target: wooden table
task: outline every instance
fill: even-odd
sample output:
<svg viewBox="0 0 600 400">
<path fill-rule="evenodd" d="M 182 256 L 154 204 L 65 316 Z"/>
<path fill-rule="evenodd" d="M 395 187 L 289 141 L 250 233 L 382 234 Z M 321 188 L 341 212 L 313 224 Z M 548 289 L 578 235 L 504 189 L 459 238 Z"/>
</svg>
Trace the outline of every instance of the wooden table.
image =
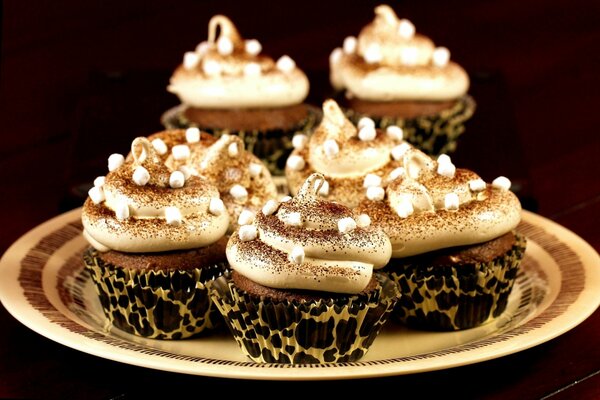
<svg viewBox="0 0 600 400">
<path fill-rule="evenodd" d="M 371 20 L 374 1 L 349 2 L 337 1 L 268 2 L 128 1 L 68 2 L 4 2 L 1 100 L 2 141 L 0 162 L 2 226 L 0 233 L 0 253 L 32 227 L 81 204 L 88 182 L 105 170 L 106 157 L 113 152 L 125 152 L 132 138 L 161 130 L 159 114 L 179 102 L 165 90 L 171 72 L 187 51 L 206 38 L 208 18 L 220 12 L 232 18 L 243 35 L 261 40 L 264 52 L 274 55 L 290 54 L 307 73 L 311 82 L 310 101 L 318 105 L 330 94 L 327 59 L 331 50 Z M 471 92 L 479 105 L 453 157 L 455 164 L 476 170 L 488 181 L 501 174 L 513 179 L 524 207 L 567 227 L 600 251 L 600 143 L 597 109 L 600 105 L 600 59 L 597 45 L 600 41 L 600 6 L 587 1 L 469 1 L 441 2 L 424 1 L 391 3 L 401 16 L 413 20 L 418 30 L 452 51 L 452 58 L 464 66 L 472 78 Z M 314 389 L 350 390 L 391 388 L 397 396 L 444 396 L 481 399 L 600 398 L 600 349 L 597 340 L 600 329 L 600 310 L 563 335 L 528 350 L 482 363 L 432 372 L 373 379 L 307 382 L 272 382 L 216 378 L 170 373 L 114 362 L 65 347 L 29 330 L 0 306 L 0 397 L 122 399 L 190 392 L 203 396 L 207 389 L 269 390 L 269 394 L 301 392 L 312 395 Z"/>
</svg>

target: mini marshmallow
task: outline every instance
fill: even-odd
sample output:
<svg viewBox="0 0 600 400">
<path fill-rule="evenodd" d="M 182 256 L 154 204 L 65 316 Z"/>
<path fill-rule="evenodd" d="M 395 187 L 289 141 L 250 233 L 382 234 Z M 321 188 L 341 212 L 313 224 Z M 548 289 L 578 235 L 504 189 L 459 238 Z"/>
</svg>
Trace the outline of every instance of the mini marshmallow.
<svg viewBox="0 0 600 400">
<path fill-rule="evenodd" d="M 492 181 L 492 187 L 497 188 L 505 190 L 509 190 L 511 186 L 511 181 L 507 178 L 503 176 L 499 176 Z"/>
<path fill-rule="evenodd" d="M 398 24 L 398 34 L 402 37 L 406 39 L 411 39 L 415 34 L 416 29 L 413 23 L 407 19 L 401 19 Z"/>
<path fill-rule="evenodd" d="M 186 129 L 185 133 L 186 141 L 189 143 L 196 143 L 200 141 L 201 137 L 200 131 L 199 128 L 195 127 L 191 127 Z"/>
<path fill-rule="evenodd" d="M 169 180 L 169 184 L 171 188 L 180 188 L 184 186 L 185 182 L 185 177 L 184 173 L 178 170 L 177 171 L 173 171 L 170 175 Z"/>
<path fill-rule="evenodd" d="M 374 127 L 368 126 L 364 126 L 359 130 L 358 135 L 359 139 L 363 141 L 370 141 L 375 139 L 376 137 L 376 130 Z"/>
<path fill-rule="evenodd" d="M 123 164 L 125 160 L 123 155 L 122 154 L 114 153 L 115 154 L 111 154 L 108 158 L 108 169 L 109 171 L 113 171 L 118 168 Z"/>
<path fill-rule="evenodd" d="M 371 222 L 371 218 L 366 214 L 361 214 L 357 216 L 356 222 L 358 227 L 362 228 L 366 228 L 370 226 Z"/>
<path fill-rule="evenodd" d="M 171 152 L 174 159 L 180 161 L 180 160 L 184 160 L 190 157 L 190 149 L 187 145 L 183 144 L 179 144 L 181 145 L 176 145 L 172 147 Z"/>
<path fill-rule="evenodd" d="M 105 181 L 105 176 L 99 176 L 93 180 L 93 185 L 97 187 L 101 187 L 104 185 Z"/>
<path fill-rule="evenodd" d="M 450 51 L 445 47 L 438 47 L 433 51 L 432 58 L 432 62 L 434 66 L 439 67 L 443 67 L 447 65 L 450 59 Z"/>
<path fill-rule="evenodd" d="M 365 177 L 363 181 L 363 187 L 366 188 L 376 186 L 381 186 L 382 180 L 382 179 L 379 175 L 368 173 Z"/>
<path fill-rule="evenodd" d="M 349 36 L 344 39 L 343 44 L 343 52 L 347 54 L 352 54 L 356 51 L 357 43 L 357 38 L 353 36 Z"/>
<path fill-rule="evenodd" d="M 202 65 L 202 69 L 205 74 L 209 76 L 213 76 L 220 75 L 222 71 L 222 67 L 220 63 L 214 60 L 209 59 L 204 61 Z"/>
<path fill-rule="evenodd" d="M 135 184 L 142 186 L 146 185 L 150 179 L 150 175 L 147 169 L 142 166 L 137 166 L 139 167 L 136 167 L 133 173 L 132 178 Z"/>
<path fill-rule="evenodd" d="M 153 139 L 151 143 L 154 149 L 159 155 L 163 155 L 167 153 L 168 152 L 168 148 L 166 144 L 162 139 L 158 138 L 154 139 Z"/>
<path fill-rule="evenodd" d="M 182 222 L 182 215 L 180 211 L 177 207 L 171 206 L 165 208 L 165 216 L 167 224 L 177 226 L 181 224 Z"/>
<path fill-rule="evenodd" d="M 246 201 L 248 197 L 248 193 L 246 189 L 246 188 L 241 185 L 237 184 L 235 184 L 230 188 L 229 193 L 233 196 L 235 200 L 239 201 L 244 202 Z"/>
<path fill-rule="evenodd" d="M 102 203 L 105 199 L 105 196 L 104 191 L 101 187 L 97 186 L 93 186 L 88 192 L 88 194 L 90 198 L 94 204 L 98 204 Z"/>
<path fill-rule="evenodd" d="M 288 195 L 289 196 L 286 196 L 282 197 L 279 201 L 282 203 L 287 202 L 293 199 L 292 198 L 292 197 Z"/>
<path fill-rule="evenodd" d="M 456 168 L 454 164 L 453 164 L 449 161 L 445 162 L 438 162 L 438 166 L 437 171 L 438 174 L 449 178 L 453 178 L 455 174 L 456 170 Z"/>
<path fill-rule="evenodd" d="M 362 128 L 366 126 L 370 127 L 375 128 L 375 123 L 372 118 L 366 117 L 361 117 L 358 122 L 357 124 L 357 128 L 360 130 Z"/>
<path fill-rule="evenodd" d="M 413 66 L 417 64 L 418 56 L 418 51 L 416 47 L 406 47 L 401 50 L 401 52 L 400 56 L 402 64 L 409 66 Z"/>
<path fill-rule="evenodd" d="M 252 77 L 256 77 L 261 75 L 262 72 L 261 67 L 258 63 L 252 63 L 248 64 L 244 66 L 243 71 L 244 75 Z"/>
<path fill-rule="evenodd" d="M 294 246 L 290 254 L 290 257 L 293 262 L 297 264 L 302 264 L 304 261 L 305 256 L 305 252 L 303 248 L 300 246 Z"/>
<path fill-rule="evenodd" d="M 190 70 L 196 67 L 200 59 L 200 55 L 194 52 L 189 51 L 184 53 L 183 64 L 184 69 Z"/>
<path fill-rule="evenodd" d="M 282 56 L 277 60 L 276 65 L 277 69 L 283 72 L 288 73 L 292 71 L 295 68 L 296 64 L 293 59 L 286 55 Z"/>
<path fill-rule="evenodd" d="M 301 214 L 298 212 L 291 212 L 285 216 L 285 218 L 283 222 L 287 225 L 294 226 L 302 226 L 303 223 L 302 220 Z"/>
<path fill-rule="evenodd" d="M 308 136 L 304 134 L 297 134 L 293 136 L 292 143 L 293 147 L 297 150 L 301 150 L 305 147 L 308 142 Z"/>
<path fill-rule="evenodd" d="M 409 197 L 408 197 L 401 199 L 396 209 L 397 214 L 402 218 L 406 218 L 414 213 L 414 209 L 411 201 Z"/>
<path fill-rule="evenodd" d="M 445 162 L 451 163 L 451 157 L 446 154 L 442 154 L 438 156 L 437 161 L 439 163 L 447 163 Z"/>
<path fill-rule="evenodd" d="M 402 167 L 398 167 L 396 168 L 390 172 L 389 177 L 390 180 L 394 180 L 398 178 L 399 177 L 404 177 L 406 173 L 405 169 Z"/>
<path fill-rule="evenodd" d="M 217 50 L 220 55 L 229 55 L 233 53 L 234 47 L 233 43 L 230 38 L 221 35 L 217 41 Z"/>
<path fill-rule="evenodd" d="M 231 157 L 237 157 L 239 154 L 238 144 L 234 142 L 235 143 L 230 143 L 228 147 L 228 155 Z"/>
<path fill-rule="evenodd" d="M 218 216 L 225 212 L 225 206 L 223 202 L 220 198 L 211 198 L 211 199 L 209 203 L 209 212 L 213 215 Z"/>
<path fill-rule="evenodd" d="M 333 157 L 339 153 L 339 146 L 337 142 L 333 139 L 327 139 L 323 144 L 323 149 L 325 153 L 328 158 L 332 158 Z"/>
<path fill-rule="evenodd" d="M 268 200 L 264 205 L 261 210 L 263 214 L 267 216 L 272 214 L 276 212 L 279 206 L 279 203 L 275 200 Z"/>
<path fill-rule="evenodd" d="M 459 206 L 459 198 L 457 194 L 455 193 L 449 193 L 445 195 L 444 200 L 444 206 L 446 210 L 458 210 Z"/>
<path fill-rule="evenodd" d="M 185 180 L 189 179 L 190 176 L 194 175 L 194 169 L 184 165 L 183 165 L 178 168 L 178 169 L 183 175 Z"/>
<path fill-rule="evenodd" d="M 364 53 L 364 57 L 365 61 L 369 64 L 377 63 L 381 61 L 382 59 L 382 54 L 380 46 L 376 43 L 371 43 L 367 48 Z"/>
<path fill-rule="evenodd" d="M 255 240 L 257 238 L 258 234 L 257 228 L 253 225 L 243 225 L 239 228 L 238 235 L 239 239 L 244 242 L 249 241 Z"/>
<path fill-rule="evenodd" d="M 386 127 L 386 134 L 393 138 L 394 140 L 401 141 L 403 140 L 403 129 L 398 126 L 394 125 L 393 125 Z"/>
<path fill-rule="evenodd" d="M 391 154 L 394 160 L 401 160 L 406 152 L 411 148 L 411 146 L 408 142 L 404 142 L 400 144 L 391 149 Z"/>
<path fill-rule="evenodd" d="M 340 233 L 344 234 L 352 231 L 357 228 L 357 224 L 356 222 L 353 218 L 349 217 L 345 217 L 338 220 L 338 229 Z"/>
<path fill-rule="evenodd" d="M 385 191 L 382 187 L 376 186 L 371 186 L 373 187 L 368 187 L 366 192 L 366 196 L 369 200 L 376 201 L 380 201 L 384 199 L 385 195 Z"/>
<path fill-rule="evenodd" d="M 334 65 L 338 63 L 341 59 L 343 54 L 343 52 L 342 48 L 338 47 L 337 47 L 330 53 L 329 60 L 330 64 Z"/>
<path fill-rule="evenodd" d="M 478 192 L 482 191 L 486 188 L 486 184 L 484 180 L 480 178 L 472 180 L 468 182 L 470 190 L 474 192 Z"/>
<path fill-rule="evenodd" d="M 297 155 L 292 155 L 287 159 L 286 164 L 286 166 L 292 170 L 297 171 L 298 171 L 302 170 L 305 166 L 305 161 L 301 156 Z"/>
<path fill-rule="evenodd" d="M 122 201 L 117 202 L 115 209 L 115 215 L 118 220 L 125 220 L 129 218 L 130 216 L 130 210 L 128 205 L 127 202 L 122 200 Z"/>
<path fill-rule="evenodd" d="M 208 42 L 207 41 L 203 41 L 197 45 L 195 49 L 195 52 L 199 54 L 198 55 L 202 56 L 206 53 L 210 46 Z"/>
<path fill-rule="evenodd" d="M 255 215 L 252 211 L 246 209 L 244 209 L 240 214 L 237 221 L 239 225 L 246 225 L 254 223 Z"/>
<path fill-rule="evenodd" d="M 250 39 L 245 41 L 245 51 L 249 54 L 255 56 L 259 54 L 262 50 L 262 46 L 260 42 L 258 40 L 254 39 Z"/>
<path fill-rule="evenodd" d="M 249 168 L 249 172 L 251 177 L 257 177 L 261 174 L 262 170 L 262 165 L 257 163 L 251 163 L 248 168 Z"/>
</svg>

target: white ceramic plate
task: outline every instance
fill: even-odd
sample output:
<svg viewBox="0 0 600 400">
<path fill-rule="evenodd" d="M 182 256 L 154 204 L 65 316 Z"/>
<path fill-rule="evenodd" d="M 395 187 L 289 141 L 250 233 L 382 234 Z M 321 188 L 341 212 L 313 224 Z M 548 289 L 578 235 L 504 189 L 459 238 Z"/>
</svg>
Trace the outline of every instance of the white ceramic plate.
<svg viewBox="0 0 600 400">
<path fill-rule="evenodd" d="M 138 366 L 181 373 L 232 378 L 286 380 L 334 379 L 398 375 L 442 369 L 480 362 L 518 352 L 540 344 L 558 336 L 578 325 L 594 312 L 600 303 L 600 256 L 592 247 L 572 232 L 541 216 L 525 211 L 519 230 L 528 237 L 528 246 L 521 270 L 506 311 L 496 320 L 479 327 L 458 332 L 428 332 L 411 330 L 389 321 L 368 352 L 359 362 L 318 365 L 257 364 L 244 357 L 228 331 L 190 340 L 164 341 L 145 339 L 126 334 L 107 325 L 92 285 L 82 268 L 81 255 L 86 243 L 81 234 L 80 209 L 75 209 L 50 220 L 29 232 L 12 245 L 0 260 L 0 299 L 7 310 L 16 318 L 34 331 L 66 346 L 101 357 Z"/>
</svg>

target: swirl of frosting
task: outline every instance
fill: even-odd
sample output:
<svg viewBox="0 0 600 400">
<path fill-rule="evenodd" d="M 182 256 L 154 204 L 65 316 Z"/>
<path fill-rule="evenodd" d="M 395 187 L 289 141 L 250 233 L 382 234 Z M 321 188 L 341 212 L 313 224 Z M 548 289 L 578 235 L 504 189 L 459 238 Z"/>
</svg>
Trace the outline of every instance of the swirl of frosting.
<svg viewBox="0 0 600 400">
<path fill-rule="evenodd" d="M 100 251 L 115 250 L 125 252 L 156 252 L 204 247 L 218 240 L 225 234 L 229 224 L 229 217 L 219 196 L 218 190 L 203 178 L 194 176 L 185 177 L 181 171 L 171 171 L 162 161 L 149 140 L 143 137 L 138 137 L 132 142 L 131 153 L 132 161 L 125 161 L 121 155 L 112 155 L 109 159 L 109 174 L 96 178 L 82 209 L 82 221 L 84 228 L 84 235 L 91 245 Z"/>
<path fill-rule="evenodd" d="M 366 287 L 372 276 L 373 270 L 381 268 L 387 264 L 391 255 L 391 245 L 389 239 L 382 230 L 371 226 L 369 218 L 365 215 L 354 216 L 350 209 L 340 204 L 320 199 L 318 192 L 326 180 L 321 174 L 313 174 L 305 182 L 295 197 L 285 202 L 269 201 L 257 215 L 253 223 L 242 226 L 230 237 L 227 247 L 227 257 L 231 267 L 248 278 L 264 286 L 282 289 L 300 289 L 342 293 L 358 293 Z"/>
<path fill-rule="evenodd" d="M 469 77 L 463 68 L 450 60 L 450 53 L 446 47 L 436 47 L 430 39 L 415 32 L 414 24 L 407 20 L 398 18 L 391 7 L 383 4 L 375 8 L 375 19 L 362 29 L 358 37 L 346 37 L 343 48 L 336 48 L 332 53 L 330 59 L 330 81 L 336 89 L 346 89 L 350 94 L 362 99 L 381 101 L 412 100 L 448 100 L 458 98 L 467 92 L 470 84 Z"/>
<path fill-rule="evenodd" d="M 183 104 L 198 108 L 273 107 L 281 107 L 302 103 L 308 94 L 309 88 L 308 78 L 289 56 L 284 55 L 275 62 L 272 58 L 260 54 L 262 47 L 256 39 L 244 40 L 240 35 L 230 19 L 222 15 L 216 15 L 210 19 L 208 40 L 199 44 L 194 52 L 185 53 L 183 63 L 176 69 L 171 78 L 168 90 L 178 96 Z"/>
<path fill-rule="evenodd" d="M 243 140 L 238 136 L 225 134 L 220 137 L 206 152 L 198 167 L 198 173 L 219 189 L 221 197 L 231 217 L 230 225 L 232 230 L 236 228 L 240 219 L 251 218 L 253 214 L 260 210 L 264 203 L 277 197 L 277 188 L 269 171 L 259 158 L 245 149 Z"/>
<path fill-rule="evenodd" d="M 392 245 L 394 258 L 413 256 L 438 249 L 480 243 L 494 239 L 516 228 L 521 218 L 521 205 L 516 195 L 510 191 L 510 180 L 500 176 L 490 184 L 486 183 L 474 172 L 467 169 L 457 169 L 447 155 L 440 156 L 437 161 L 416 149 L 411 149 L 404 154 L 405 175 L 394 180 L 387 187 L 385 198 L 378 201 L 366 201 L 361 203 L 355 211 L 367 213 L 389 235 Z"/>
<path fill-rule="evenodd" d="M 295 147 L 287 161 L 285 173 L 291 192 L 295 194 L 304 181 L 315 171 L 327 177 L 327 184 L 320 194 L 328 199 L 338 201 L 350 207 L 356 206 L 361 199 L 378 195 L 389 181 L 403 171 L 398 169 L 402 166 L 401 155 L 403 151 L 412 147 L 409 143 L 402 140 L 402 131 L 398 126 L 390 127 L 385 131 L 376 128 L 372 119 L 364 118 L 356 126 L 347 118 L 334 100 L 328 99 L 323 103 L 323 117 L 319 125 L 306 141 L 294 140 Z"/>
</svg>

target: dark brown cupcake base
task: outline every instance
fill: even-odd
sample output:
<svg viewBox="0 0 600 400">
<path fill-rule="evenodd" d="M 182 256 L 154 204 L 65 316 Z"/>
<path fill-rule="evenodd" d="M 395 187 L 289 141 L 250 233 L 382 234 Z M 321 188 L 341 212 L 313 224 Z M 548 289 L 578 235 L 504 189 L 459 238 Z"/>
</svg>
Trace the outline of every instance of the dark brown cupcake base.
<svg viewBox="0 0 600 400">
<path fill-rule="evenodd" d="M 460 265 L 438 265 L 434 266 L 408 263 L 403 263 L 402 259 L 393 259 L 385 271 L 397 284 L 401 293 L 401 297 L 394 310 L 392 318 L 408 326 L 419 329 L 441 331 L 450 331 L 472 328 L 498 317 L 507 307 L 508 299 L 515 282 L 519 265 L 524 255 L 527 240 L 522 235 L 516 234 L 516 241 L 509 251 L 488 262 Z"/>
<path fill-rule="evenodd" d="M 196 336 L 219 327 L 223 319 L 212 303 L 208 294 L 210 282 L 222 275 L 226 267 L 224 263 L 182 270 L 176 268 L 155 270 L 151 269 L 127 269 L 104 262 L 93 247 L 84 252 L 83 258 L 85 266 L 93 281 L 105 315 L 112 325 L 125 332 L 139 336 L 156 339 L 184 339 Z"/>
</svg>

